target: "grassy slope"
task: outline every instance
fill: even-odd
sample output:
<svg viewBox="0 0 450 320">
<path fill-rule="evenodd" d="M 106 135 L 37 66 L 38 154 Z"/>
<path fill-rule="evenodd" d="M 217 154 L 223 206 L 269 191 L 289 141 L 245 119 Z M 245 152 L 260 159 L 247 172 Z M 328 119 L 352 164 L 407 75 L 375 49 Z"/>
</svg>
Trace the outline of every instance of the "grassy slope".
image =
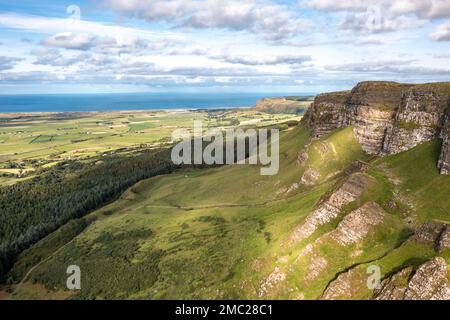
<svg viewBox="0 0 450 320">
<path fill-rule="evenodd" d="M 260 176 L 258 166 L 233 166 L 204 170 L 191 170 L 140 182 L 114 203 L 86 217 L 95 221 L 71 241 L 51 241 L 51 236 L 23 254 L 12 273 L 19 280 L 37 260 L 36 255 L 43 261 L 35 267 L 25 280 L 45 284 L 49 289 L 64 290 L 67 265 L 78 264 L 82 271 L 82 290 L 77 293 L 77 298 L 257 298 L 262 284 L 277 266 L 287 278 L 271 288 L 265 296 L 275 298 L 317 298 L 338 273 L 369 261 L 382 261 L 386 273 L 398 268 L 414 257 L 424 258 L 432 254 L 428 248 L 420 250 L 416 248 L 396 249 L 405 239 L 407 232 L 403 221 L 406 208 L 403 198 L 414 199 L 414 205 L 408 208 L 421 221 L 432 218 L 449 222 L 449 215 L 439 208 L 448 209 L 449 177 L 438 176 L 435 165 L 438 142 L 431 142 L 405 153 L 375 161 L 368 174 L 371 182 L 368 190 L 356 201 L 347 206 L 339 217 L 321 228 L 308 240 L 290 246 L 287 241 L 294 227 L 300 223 L 322 198 L 337 188 L 346 179 L 342 171 L 356 159 L 368 160 L 357 144 L 350 128 L 338 131 L 314 143 L 310 149 L 307 166 L 299 165 L 297 161 L 298 152 L 307 141 L 308 131 L 298 128 L 282 134 L 280 145 L 280 174 L 270 177 Z M 362 242 L 348 247 L 339 247 L 326 233 L 333 230 L 346 213 L 369 201 L 378 202 L 388 213 L 384 223 L 371 232 Z M 300 187 L 289 193 L 285 191 L 301 178 L 306 166 L 315 168 L 324 178 L 336 171 L 342 172 L 314 187 Z M 328 261 L 326 268 L 314 279 L 308 279 L 311 257 L 297 258 L 308 242 L 313 244 L 314 252 Z M 29 297 L 28 286 L 18 287 L 16 298 Z M 362 288 L 360 297 L 367 298 L 371 295 Z M 393 208 L 387 204 L 394 200 L 397 205 Z M 399 192 L 405 195 L 401 198 L 396 197 Z"/>
<path fill-rule="evenodd" d="M 396 177 L 401 178 L 400 188 L 405 195 L 410 199 L 415 210 L 421 222 L 429 219 L 441 220 L 443 222 L 450 223 L 450 201 L 447 199 L 450 192 L 449 176 L 440 175 L 436 166 L 439 158 L 441 143 L 438 141 L 433 141 L 421 145 L 409 151 L 393 156 L 378 160 L 377 162 L 382 168 L 387 167 L 390 172 Z"/>
<path fill-rule="evenodd" d="M 330 178 L 340 174 L 356 159 L 363 160 L 367 160 L 370 158 L 363 151 L 360 145 L 356 141 L 351 127 L 339 129 L 327 136 L 319 140 L 313 141 L 308 149 L 308 159 L 304 165 L 320 175 L 315 183 L 319 183 L 330 179 Z"/>
</svg>

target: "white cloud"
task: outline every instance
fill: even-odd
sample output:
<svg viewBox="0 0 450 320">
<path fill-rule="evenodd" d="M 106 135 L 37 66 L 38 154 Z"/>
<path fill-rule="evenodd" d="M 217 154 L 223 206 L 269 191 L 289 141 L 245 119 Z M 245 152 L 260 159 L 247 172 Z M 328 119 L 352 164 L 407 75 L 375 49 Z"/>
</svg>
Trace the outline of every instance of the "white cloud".
<svg viewBox="0 0 450 320">
<path fill-rule="evenodd" d="M 7 70 L 14 68 L 16 62 L 23 60 L 21 58 L 2 56 L 0 56 L 0 71 Z"/>
<path fill-rule="evenodd" d="M 324 67 L 328 70 L 333 71 L 341 71 L 362 72 L 376 72 L 392 70 L 393 67 L 396 68 L 399 66 L 409 65 L 415 61 L 411 60 L 390 60 L 386 61 L 368 61 L 356 62 L 338 65 L 328 66 Z"/>
<path fill-rule="evenodd" d="M 185 77 L 184 80 L 185 83 L 194 84 L 202 83 L 206 81 L 206 78 L 202 77 Z"/>
<path fill-rule="evenodd" d="M 38 65 L 42 65 L 58 67 L 68 67 L 76 64 L 81 63 L 87 60 L 91 57 L 88 53 L 85 53 L 69 56 L 62 55 L 58 50 L 54 49 L 44 48 L 33 50 L 29 53 L 37 58 L 32 64 Z"/>
<path fill-rule="evenodd" d="M 393 32 L 405 29 L 409 29 L 422 27 L 427 23 L 423 20 L 420 20 L 416 18 L 404 16 L 394 17 L 390 17 L 372 9 L 363 13 L 352 13 L 348 14 L 340 26 L 342 29 L 362 33 L 374 33 Z"/>
<path fill-rule="evenodd" d="M 236 31 L 246 31 L 257 34 L 270 41 L 278 41 L 283 39 L 295 37 L 311 26 L 310 22 L 299 17 L 295 11 L 286 6 L 273 3 L 267 0 L 206 0 L 202 1 L 194 0 L 147 0 L 139 1 L 117 0 L 106 0 L 105 4 L 112 9 L 134 17 L 138 17 L 150 21 L 165 21 L 181 27 L 187 27 L 201 29 L 224 29 Z"/>
<path fill-rule="evenodd" d="M 229 53 L 220 55 L 210 57 L 229 63 L 234 64 L 238 64 L 254 66 L 263 65 L 277 65 L 281 64 L 296 65 L 304 64 L 305 62 L 309 62 L 313 59 L 310 56 L 302 55 L 297 54 L 297 55 L 280 54 L 276 55 L 259 55 L 243 54 L 235 55 Z"/>
<path fill-rule="evenodd" d="M 298 7 L 276 4 L 283 2 L 276 0 L 151 0 L 136 1 L 106 0 L 122 17 L 110 16 L 111 21 L 120 21 L 120 26 L 105 22 L 83 21 L 15 14 L 0 14 L 0 29 L 19 29 L 17 40 L 0 38 L 22 61 L 0 59 L 1 78 L 10 83 L 37 83 L 41 81 L 58 82 L 76 86 L 82 84 L 119 84 L 159 86 L 201 86 L 216 85 L 225 87 L 270 84 L 270 88 L 278 86 L 306 86 L 312 83 L 331 84 L 370 79 L 408 80 L 421 78 L 427 81 L 448 79 L 449 72 L 439 67 L 444 62 L 431 58 L 425 33 L 407 29 L 419 27 L 437 15 L 430 7 L 420 9 L 414 1 L 395 1 L 391 4 L 382 0 L 382 18 L 374 25 L 367 24 L 371 13 L 366 4 L 375 1 L 327 1 L 311 0 L 313 4 L 333 14 L 316 13 L 308 15 Z M 449 41 L 450 23 L 441 22 L 431 37 L 436 40 Z M 308 33 L 303 33 L 308 22 L 300 18 L 304 13 L 318 25 Z M 144 19 L 152 23 L 145 23 L 119 18 L 126 16 Z M 443 44 L 436 44 L 435 54 L 445 53 Z M 39 42 L 33 33 L 40 34 L 43 40 Z M 34 41 L 19 41 L 23 36 Z M 444 6 L 439 15 L 446 13 Z"/>
<path fill-rule="evenodd" d="M 342 0 L 338 1 L 334 0 L 302 0 L 298 3 L 302 6 L 324 11 L 339 11 L 362 12 L 366 11 L 372 7 L 378 7 L 383 13 L 387 13 L 393 16 L 408 14 L 413 14 L 420 18 L 436 19 L 437 18 L 450 17 L 450 1 L 446 0 Z"/>
<path fill-rule="evenodd" d="M 155 32 L 145 29 L 133 28 L 111 25 L 98 22 L 82 20 L 76 20 L 25 15 L 6 13 L 8 14 L 0 14 L 0 27 L 16 29 L 20 30 L 25 33 L 35 33 L 47 35 L 39 44 L 48 47 L 75 50 L 90 50 L 95 52 L 114 55 L 123 54 L 131 54 L 136 55 L 163 50 L 170 47 L 177 47 L 186 43 L 187 37 L 183 35 L 165 31 Z"/>
<path fill-rule="evenodd" d="M 76 20 L 60 18 L 55 18 L 27 15 L 8 13 L 0 14 L 0 27 L 4 27 L 45 34 L 69 33 L 74 34 L 88 34 L 92 36 L 105 36 L 138 37 L 149 39 L 169 39 L 173 40 L 184 41 L 185 37 L 179 34 L 168 32 L 155 32 L 144 29 L 124 27 L 85 20 Z"/>
<path fill-rule="evenodd" d="M 450 69 L 446 68 L 436 68 L 420 66 L 416 60 L 385 60 L 383 61 L 367 61 L 357 62 L 339 65 L 327 66 L 326 65 L 325 70 L 348 73 L 357 73 L 364 74 L 367 76 L 371 74 L 377 74 L 384 75 L 388 74 L 407 75 L 446 76 L 450 75 Z"/>
<path fill-rule="evenodd" d="M 450 21 L 448 21 L 448 22 L 437 27 L 435 31 L 431 34 L 431 38 L 438 41 L 450 41 Z"/>
<path fill-rule="evenodd" d="M 450 17 L 450 0 L 344 0 L 340 1 L 330 0 L 300 0 L 300 6 L 327 12 L 342 12 L 347 13 L 346 17 L 342 23 L 340 28 L 351 30 L 355 32 L 372 33 L 391 32 L 406 29 L 410 29 L 422 27 L 432 20 Z"/>
<path fill-rule="evenodd" d="M 233 78 L 231 77 L 216 77 L 214 78 L 215 82 L 220 83 L 231 83 L 233 82 Z"/>
<path fill-rule="evenodd" d="M 434 57 L 432 58 L 439 59 L 450 59 L 450 53 L 446 53 L 448 54 L 435 54 L 431 55 Z"/>
<path fill-rule="evenodd" d="M 95 44 L 96 37 L 92 35 L 85 33 L 78 33 L 67 32 L 63 33 L 59 33 L 46 38 L 40 42 L 44 45 L 48 46 L 60 48 L 72 49 L 87 50 L 93 47 Z"/>
</svg>

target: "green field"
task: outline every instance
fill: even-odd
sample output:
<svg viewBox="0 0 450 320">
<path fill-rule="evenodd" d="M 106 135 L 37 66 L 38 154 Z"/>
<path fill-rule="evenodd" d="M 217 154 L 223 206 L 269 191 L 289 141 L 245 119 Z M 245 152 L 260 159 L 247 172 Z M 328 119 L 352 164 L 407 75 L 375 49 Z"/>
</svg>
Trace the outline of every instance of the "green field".
<svg viewBox="0 0 450 320">
<path fill-rule="evenodd" d="M 73 159 L 82 161 L 92 159 L 102 155 L 125 149 L 133 150 L 137 148 L 157 148 L 170 142 L 172 132 L 178 128 L 192 129 L 194 119 L 202 121 L 204 127 L 218 127 L 225 128 L 238 125 L 247 126 L 250 119 L 252 125 L 263 126 L 285 122 L 291 120 L 299 120 L 300 116 L 288 114 L 268 114 L 255 111 L 251 109 L 231 109 L 220 111 L 141 111 L 98 113 L 64 113 L 0 114 L 0 185 L 9 185 L 30 177 L 62 161 Z"/>
</svg>

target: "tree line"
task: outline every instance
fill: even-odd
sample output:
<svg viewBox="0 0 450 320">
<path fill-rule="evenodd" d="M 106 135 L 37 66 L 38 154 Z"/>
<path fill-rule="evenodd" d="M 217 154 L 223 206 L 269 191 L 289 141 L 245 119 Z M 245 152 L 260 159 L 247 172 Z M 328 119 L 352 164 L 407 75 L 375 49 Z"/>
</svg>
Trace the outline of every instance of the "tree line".
<svg viewBox="0 0 450 320">
<path fill-rule="evenodd" d="M 77 219 L 115 199 L 128 188 L 141 180 L 155 176 L 170 173 L 181 167 L 194 167 L 198 168 L 211 167 L 207 165 L 175 165 L 171 159 L 171 148 L 156 150 L 146 150 L 139 153 L 122 155 L 118 154 L 106 156 L 86 162 L 78 160 L 64 161 L 47 171 L 36 177 L 10 186 L 0 187 L 0 283 L 5 281 L 6 275 L 12 267 L 20 253 L 73 219 Z M 244 158 L 249 157 L 249 140 L 245 139 L 245 151 Z M 235 149 L 234 159 L 239 162 L 238 156 Z M 203 149 L 208 144 L 204 142 Z M 193 147 L 194 141 L 190 141 Z"/>
<path fill-rule="evenodd" d="M 170 150 L 160 150 L 158 151 L 146 151 L 138 155 L 131 156 L 127 155 L 102 157 L 102 161 L 84 163 L 77 161 L 70 161 L 64 162 L 38 177 L 9 186 L 0 188 L 0 280 L 4 280 L 4 276 L 12 266 L 18 254 L 71 220 L 81 217 L 118 197 L 125 190 L 137 182 L 157 175 L 169 173 L 177 168 L 170 159 Z"/>
</svg>

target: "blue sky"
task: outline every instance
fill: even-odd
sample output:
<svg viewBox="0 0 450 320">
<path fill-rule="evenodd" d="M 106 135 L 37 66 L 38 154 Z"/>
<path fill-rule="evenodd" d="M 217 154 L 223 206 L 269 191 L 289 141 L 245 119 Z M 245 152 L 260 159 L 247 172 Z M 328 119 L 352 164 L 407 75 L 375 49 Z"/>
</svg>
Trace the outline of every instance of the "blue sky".
<svg viewBox="0 0 450 320">
<path fill-rule="evenodd" d="M 449 81 L 450 74 L 450 0 L 309 0 L 287 1 L 265 0 L 156 0 L 8 1 L 0 0 L 0 93 L 180 92 L 252 92 L 311 93 L 347 89 L 359 81 L 370 80 L 389 80 L 409 82 Z"/>
</svg>

